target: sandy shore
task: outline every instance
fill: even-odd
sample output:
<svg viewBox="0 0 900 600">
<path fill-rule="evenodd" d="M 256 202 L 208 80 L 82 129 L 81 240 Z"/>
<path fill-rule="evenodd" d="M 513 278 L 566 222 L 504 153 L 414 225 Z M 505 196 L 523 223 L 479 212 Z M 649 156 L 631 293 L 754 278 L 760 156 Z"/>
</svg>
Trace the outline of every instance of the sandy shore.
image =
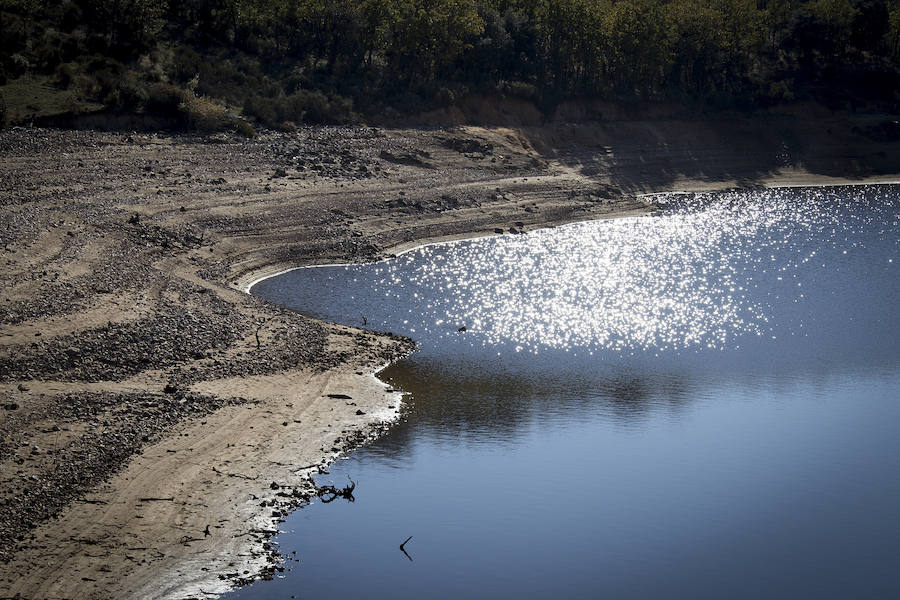
<svg viewBox="0 0 900 600">
<path fill-rule="evenodd" d="M 634 121 L 537 127 L 388 130 L 361 127 L 305 129 L 293 134 L 266 134 L 255 140 L 15 129 L 0 133 L 0 393 L 0 598 L 177 598 L 209 596 L 279 568 L 279 557 L 268 541 L 285 512 L 317 493 L 309 474 L 325 472 L 329 462 L 390 425 L 401 409 L 401 394 L 385 387 L 371 373 L 414 348 L 409 340 L 319 322 L 247 295 L 243 290 L 257 279 L 297 265 L 373 260 L 426 242 L 531 229 L 578 220 L 642 214 L 653 208 L 641 194 L 659 191 L 698 191 L 740 186 L 808 185 L 893 181 L 900 175 L 898 144 L 876 136 L 882 117 L 827 117 L 806 120 L 784 117 L 711 121 Z"/>
</svg>

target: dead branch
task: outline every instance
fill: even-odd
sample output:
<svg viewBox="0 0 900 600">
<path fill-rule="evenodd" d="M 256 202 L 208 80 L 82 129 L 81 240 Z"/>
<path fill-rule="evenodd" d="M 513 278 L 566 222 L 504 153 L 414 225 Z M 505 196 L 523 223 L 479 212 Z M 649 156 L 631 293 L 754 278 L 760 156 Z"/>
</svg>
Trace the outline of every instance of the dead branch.
<svg viewBox="0 0 900 600">
<path fill-rule="evenodd" d="M 179 543 L 186 546 L 190 544 L 188 543 L 199 541 L 204 541 L 200 538 L 194 538 L 186 535 L 181 538 L 180 537 Z"/>
<path fill-rule="evenodd" d="M 353 495 L 356 484 L 348 474 L 348 478 L 351 484 L 340 489 L 339 489 L 332 485 L 317 486 L 316 495 L 320 498 L 323 503 L 329 503 L 340 497 L 352 502 L 356 501 Z"/>
<path fill-rule="evenodd" d="M 409 536 L 400 546 L 400 549 L 407 558 L 411 561 L 413 561 L 412 557 L 407 553 L 405 549 L 405 545 L 411 540 L 413 536 Z"/>
</svg>

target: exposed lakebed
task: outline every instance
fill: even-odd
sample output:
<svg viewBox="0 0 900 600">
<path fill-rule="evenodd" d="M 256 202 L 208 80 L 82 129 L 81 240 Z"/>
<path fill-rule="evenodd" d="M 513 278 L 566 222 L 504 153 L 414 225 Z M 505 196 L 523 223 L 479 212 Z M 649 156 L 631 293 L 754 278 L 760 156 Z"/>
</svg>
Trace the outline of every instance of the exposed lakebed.
<svg viewBox="0 0 900 600">
<path fill-rule="evenodd" d="M 582 223 L 524 234 L 426 246 L 377 264 L 299 269 L 258 283 L 253 293 L 325 319 L 408 335 L 419 343 L 419 351 L 382 372 L 382 378 L 411 395 L 407 418 L 384 437 L 335 465 L 326 480 L 356 480 L 355 503 L 339 501 L 298 511 L 288 519 L 278 540 L 289 560 L 284 578 L 255 584 L 234 594 L 239 598 L 418 597 L 735 598 L 879 598 L 900 595 L 896 559 L 900 554 L 900 399 L 900 332 L 896 304 L 900 294 L 900 192 L 895 186 L 741 192 L 667 198 L 670 206 L 660 216 Z M 398 547 L 411 534 L 406 556 Z"/>
</svg>

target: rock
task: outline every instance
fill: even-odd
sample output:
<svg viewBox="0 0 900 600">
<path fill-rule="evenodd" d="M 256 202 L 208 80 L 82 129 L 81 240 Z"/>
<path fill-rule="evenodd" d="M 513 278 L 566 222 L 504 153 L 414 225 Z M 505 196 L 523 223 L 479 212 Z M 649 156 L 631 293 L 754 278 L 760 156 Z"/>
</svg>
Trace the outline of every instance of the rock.
<svg viewBox="0 0 900 600">
<path fill-rule="evenodd" d="M 7 403 L 3 404 L 3 409 L 11 411 L 16 410 L 20 407 L 19 406 L 18 404 L 14 402 L 9 402 L 11 403 Z"/>
<path fill-rule="evenodd" d="M 482 143 L 474 139 L 444 138 L 441 142 L 443 146 L 447 148 L 463 154 L 474 153 L 490 154 L 493 150 L 493 145 L 489 143 Z"/>
<path fill-rule="evenodd" d="M 358 415 L 362 415 L 366 414 L 363 410 L 359 409 L 357 409 L 355 414 Z"/>
<path fill-rule="evenodd" d="M 24 384 L 20 383 L 17 387 L 18 390 L 24 392 L 29 390 L 29 387 Z"/>
<path fill-rule="evenodd" d="M 278 483 L 274 481 L 272 481 L 269 487 L 273 490 L 278 490 L 280 487 Z"/>
<path fill-rule="evenodd" d="M 333 393 L 331 394 L 327 394 L 327 397 L 335 399 L 352 399 L 352 397 L 348 395 L 345 394 L 341 394 Z"/>
</svg>

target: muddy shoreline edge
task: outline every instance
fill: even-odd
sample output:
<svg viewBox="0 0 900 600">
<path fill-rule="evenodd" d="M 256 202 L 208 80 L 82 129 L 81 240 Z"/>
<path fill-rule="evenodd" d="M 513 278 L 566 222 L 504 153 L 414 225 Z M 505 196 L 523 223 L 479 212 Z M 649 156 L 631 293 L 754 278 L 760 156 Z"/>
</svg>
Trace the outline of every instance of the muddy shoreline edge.
<svg viewBox="0 0 900 600">
<path fill-rule="evenodd" d="M 245 283 L 284 268 L 328 262 L 369 262 L 427 242 L 526 230 L 581 220 L 643 214 L 652 208 L 639 194 L 759 186 L 894 182 L 900 172 L 895 141 L 874 141 L 861 134 L 867 123 L 837 115 L 829 121 L 628 122 L 533 128 L 459 128 L 422 130 L 311 127 L 294 134 L 265 134 L 259 140 L 16 129 L 0 134 L 4 221 L 0 353 L 4 409 L 0 415 L 4 549 L 0 597 L 205 597 L 281 568 L 270 539 L 282 515 L 314 493 L 307 478 L 397 419 L 400 397 L 371 375 L 382 365 L 410 351 L 410 341 L 315 321 L 242 293 Z M 24 515 L 30 518 L 28 528 L 10 529 Z"/>
</svg>

